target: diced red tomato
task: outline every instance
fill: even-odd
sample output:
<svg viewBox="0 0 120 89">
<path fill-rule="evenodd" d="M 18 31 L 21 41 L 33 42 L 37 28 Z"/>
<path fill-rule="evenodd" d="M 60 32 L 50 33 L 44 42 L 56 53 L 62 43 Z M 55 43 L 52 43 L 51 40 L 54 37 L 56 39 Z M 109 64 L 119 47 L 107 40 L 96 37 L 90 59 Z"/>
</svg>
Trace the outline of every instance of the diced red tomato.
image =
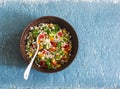
<svg viewBox="0 0 120 89">
<path fill-rule="evenodd" d="M 66 59 L 65 56 L 65 54 L 61 59 L 61 60 L 65 60 Z"/>
<path fill-rule="evenodd" d="M 69 47 L 65 48 L 66 51 L 68 52 L 72 49 Z"/>
<path fill-rule="evenodd" d="M 45 65 L 45 61 L 40 61 L 40 65 L 43 66 Z"/>
<path fill-rule="evenodd" d="M 55 47 L 57 46 L 57 43 L 52 41 L 51 40 L 51 44 Z"/>
<path fill-rule="evenodd" d="M 39 36 L 39 39 L 43 39 L 45 36 L 46 35 L 42 34 Z"/>
<path fill-rule="evenodd" d="M 65 48 L 69 47 L 69 44 L 65 44 L 67 45 L 64 45 L 64 49 Z"/>
<path fill-rule="evenodd" d="M 47 38 L 47 34 L 44 34 L 45 38 Z"/>
<path fill-rule="evenodd" d="M 69 44 L 67 44 L 64 46 L 65 50 L 65 51 L 69 52 L 71 49 Z"/>
<path fill-rule="evenodd" d="M 61 36 L 62 36 L 62 31 L 58 32 L 58 35 Z"/>
<path fill-rule="evenodd" d="M 45 53 L 48 51 L 44 50 L 42 52 L 43 54 L 47 54 Z"/>
</svg>

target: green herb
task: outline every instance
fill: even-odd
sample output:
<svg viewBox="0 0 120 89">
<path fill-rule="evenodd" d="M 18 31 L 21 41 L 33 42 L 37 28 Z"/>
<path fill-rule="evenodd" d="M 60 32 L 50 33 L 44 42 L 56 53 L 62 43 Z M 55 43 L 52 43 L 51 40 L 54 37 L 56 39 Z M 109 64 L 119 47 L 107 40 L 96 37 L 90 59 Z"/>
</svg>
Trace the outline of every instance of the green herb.
<svg viewBox="0 0 120 89">
<path fill-rule="evenodd" d="M 49 44 L 46 44 L 46 49 L 49 49 Z"/>
<path fill-rule="evenodd" d="M 48 33 L 47 34 L 51 33 L 50 32 L 50 29 L 46 26 L 42 28 L 44 29 L 43 30 Z"/>
<path fill-rule="evenodd" d="M 55 29 L 55 32 L 58 32 L 60 29 L 59 25 L 57 24 L 54 25 Z"/>
<path fill-rule="evenodd" d="M 37 57 L 35 59 L 35 63 L 38 64 L 39 64 L 40 59 Z"/>
<path fill-rule="evenodd" d="M 56 36 L 56 32 L 54 31 L 50 31 L 49 35 L 52 36 Z"/>
<path fill-rule="evenodd" d="M 46 45 L 43 45 L 43 49 L 46 49 Z"/>
<path fill-rule="evenodd" d="M 65 37 L 62 39 L 66 42 L 70 41 L 69 40 L 69 39 Z"/>
<path fill-rule="evenodd" d="M 38 35 L 39 33 L 39 30 L 38 29 L 34 29 L 33 31 L 32 29 L 32 34 L 35 39 Z"/>
<path fill-rule="evenodd" d="M 50 61 L 50 59 L 46 59 L 46 63 L 48 67 L 48 69 L 51 69 L 52 67 Z"/>
<path fill-rule="evenodd" d="M 60 60 L 61 59 L 60 56 L 58 56 L 54 59 L 56 60 Z"/>
<path fill-rule="evenodd" d="M 60 49 L 62 42 L 58 42 L 57 45 L 58 49 L 59 47 Z"/>
</svg>

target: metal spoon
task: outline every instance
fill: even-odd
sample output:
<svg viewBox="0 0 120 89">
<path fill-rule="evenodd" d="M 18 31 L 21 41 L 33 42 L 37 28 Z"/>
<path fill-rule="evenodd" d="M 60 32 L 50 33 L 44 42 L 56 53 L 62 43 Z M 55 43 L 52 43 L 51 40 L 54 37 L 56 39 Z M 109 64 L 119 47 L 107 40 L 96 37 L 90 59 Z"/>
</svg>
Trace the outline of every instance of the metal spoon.
<svg viewBox="0 0 120 89">
<path fill-rule="evenodd" d="M 31 68 L 34 61 L 39 49 L 39 45 L 38 42 L 40 33 L 37 37 L 36 44 L 37 42 L 37 48 L 35 53 L 32 59 L 31 60 L 31 61 L 26 69 L 24 73 L 24 79 L 27 80 L 28 79 Z"/>
</svg>

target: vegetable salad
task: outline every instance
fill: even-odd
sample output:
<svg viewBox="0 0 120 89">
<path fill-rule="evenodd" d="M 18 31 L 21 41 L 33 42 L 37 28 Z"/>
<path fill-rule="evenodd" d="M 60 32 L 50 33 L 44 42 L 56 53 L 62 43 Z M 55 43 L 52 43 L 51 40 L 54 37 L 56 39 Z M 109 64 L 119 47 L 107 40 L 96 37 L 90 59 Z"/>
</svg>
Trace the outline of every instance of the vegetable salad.
<svg viewBox="0 0 120 89">
<path fill-rule="evenodd" d="M 26 51 L 28 59 L 30 59 L 30 61 L 36 51 L 37 47 L 37 45 L 36 41 L 38 34 L 39 36 L 39 41 L 38 39 L 39 46 L 39 50 L 34 62 L 35 62 L 35 64 L 39 67 L 40 67 L 51 70 L 52 69 L 56 69 L 60 67 L 66 63 L 67 61 L 68 63 L 69 58 L 71 54 L 70 54 L 72 46 L 71 40 L 70 39 L 71 37 L 68 31 L 64 28 L 65 29 L 60 28 L 60 26 L 56 24 L 50 23 L 51 24 L 41 23 L 39 24 L 34 26 L 29 29 L 31 29 L 27 37 L 26 44 Z"/>
</svg>

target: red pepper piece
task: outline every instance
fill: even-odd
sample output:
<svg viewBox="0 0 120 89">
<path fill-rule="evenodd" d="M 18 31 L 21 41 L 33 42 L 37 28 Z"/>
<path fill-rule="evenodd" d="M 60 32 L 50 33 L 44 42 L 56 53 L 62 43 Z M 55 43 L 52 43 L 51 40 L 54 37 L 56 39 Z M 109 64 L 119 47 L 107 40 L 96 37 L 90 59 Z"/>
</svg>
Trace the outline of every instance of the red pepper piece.
<svg viewBox="0 0 120 89">
<path fill-rule="evenodd" d="M 62 36 L 62 31 L 58 32 L 58 35 L 61 36 Z"/>
</svg>

